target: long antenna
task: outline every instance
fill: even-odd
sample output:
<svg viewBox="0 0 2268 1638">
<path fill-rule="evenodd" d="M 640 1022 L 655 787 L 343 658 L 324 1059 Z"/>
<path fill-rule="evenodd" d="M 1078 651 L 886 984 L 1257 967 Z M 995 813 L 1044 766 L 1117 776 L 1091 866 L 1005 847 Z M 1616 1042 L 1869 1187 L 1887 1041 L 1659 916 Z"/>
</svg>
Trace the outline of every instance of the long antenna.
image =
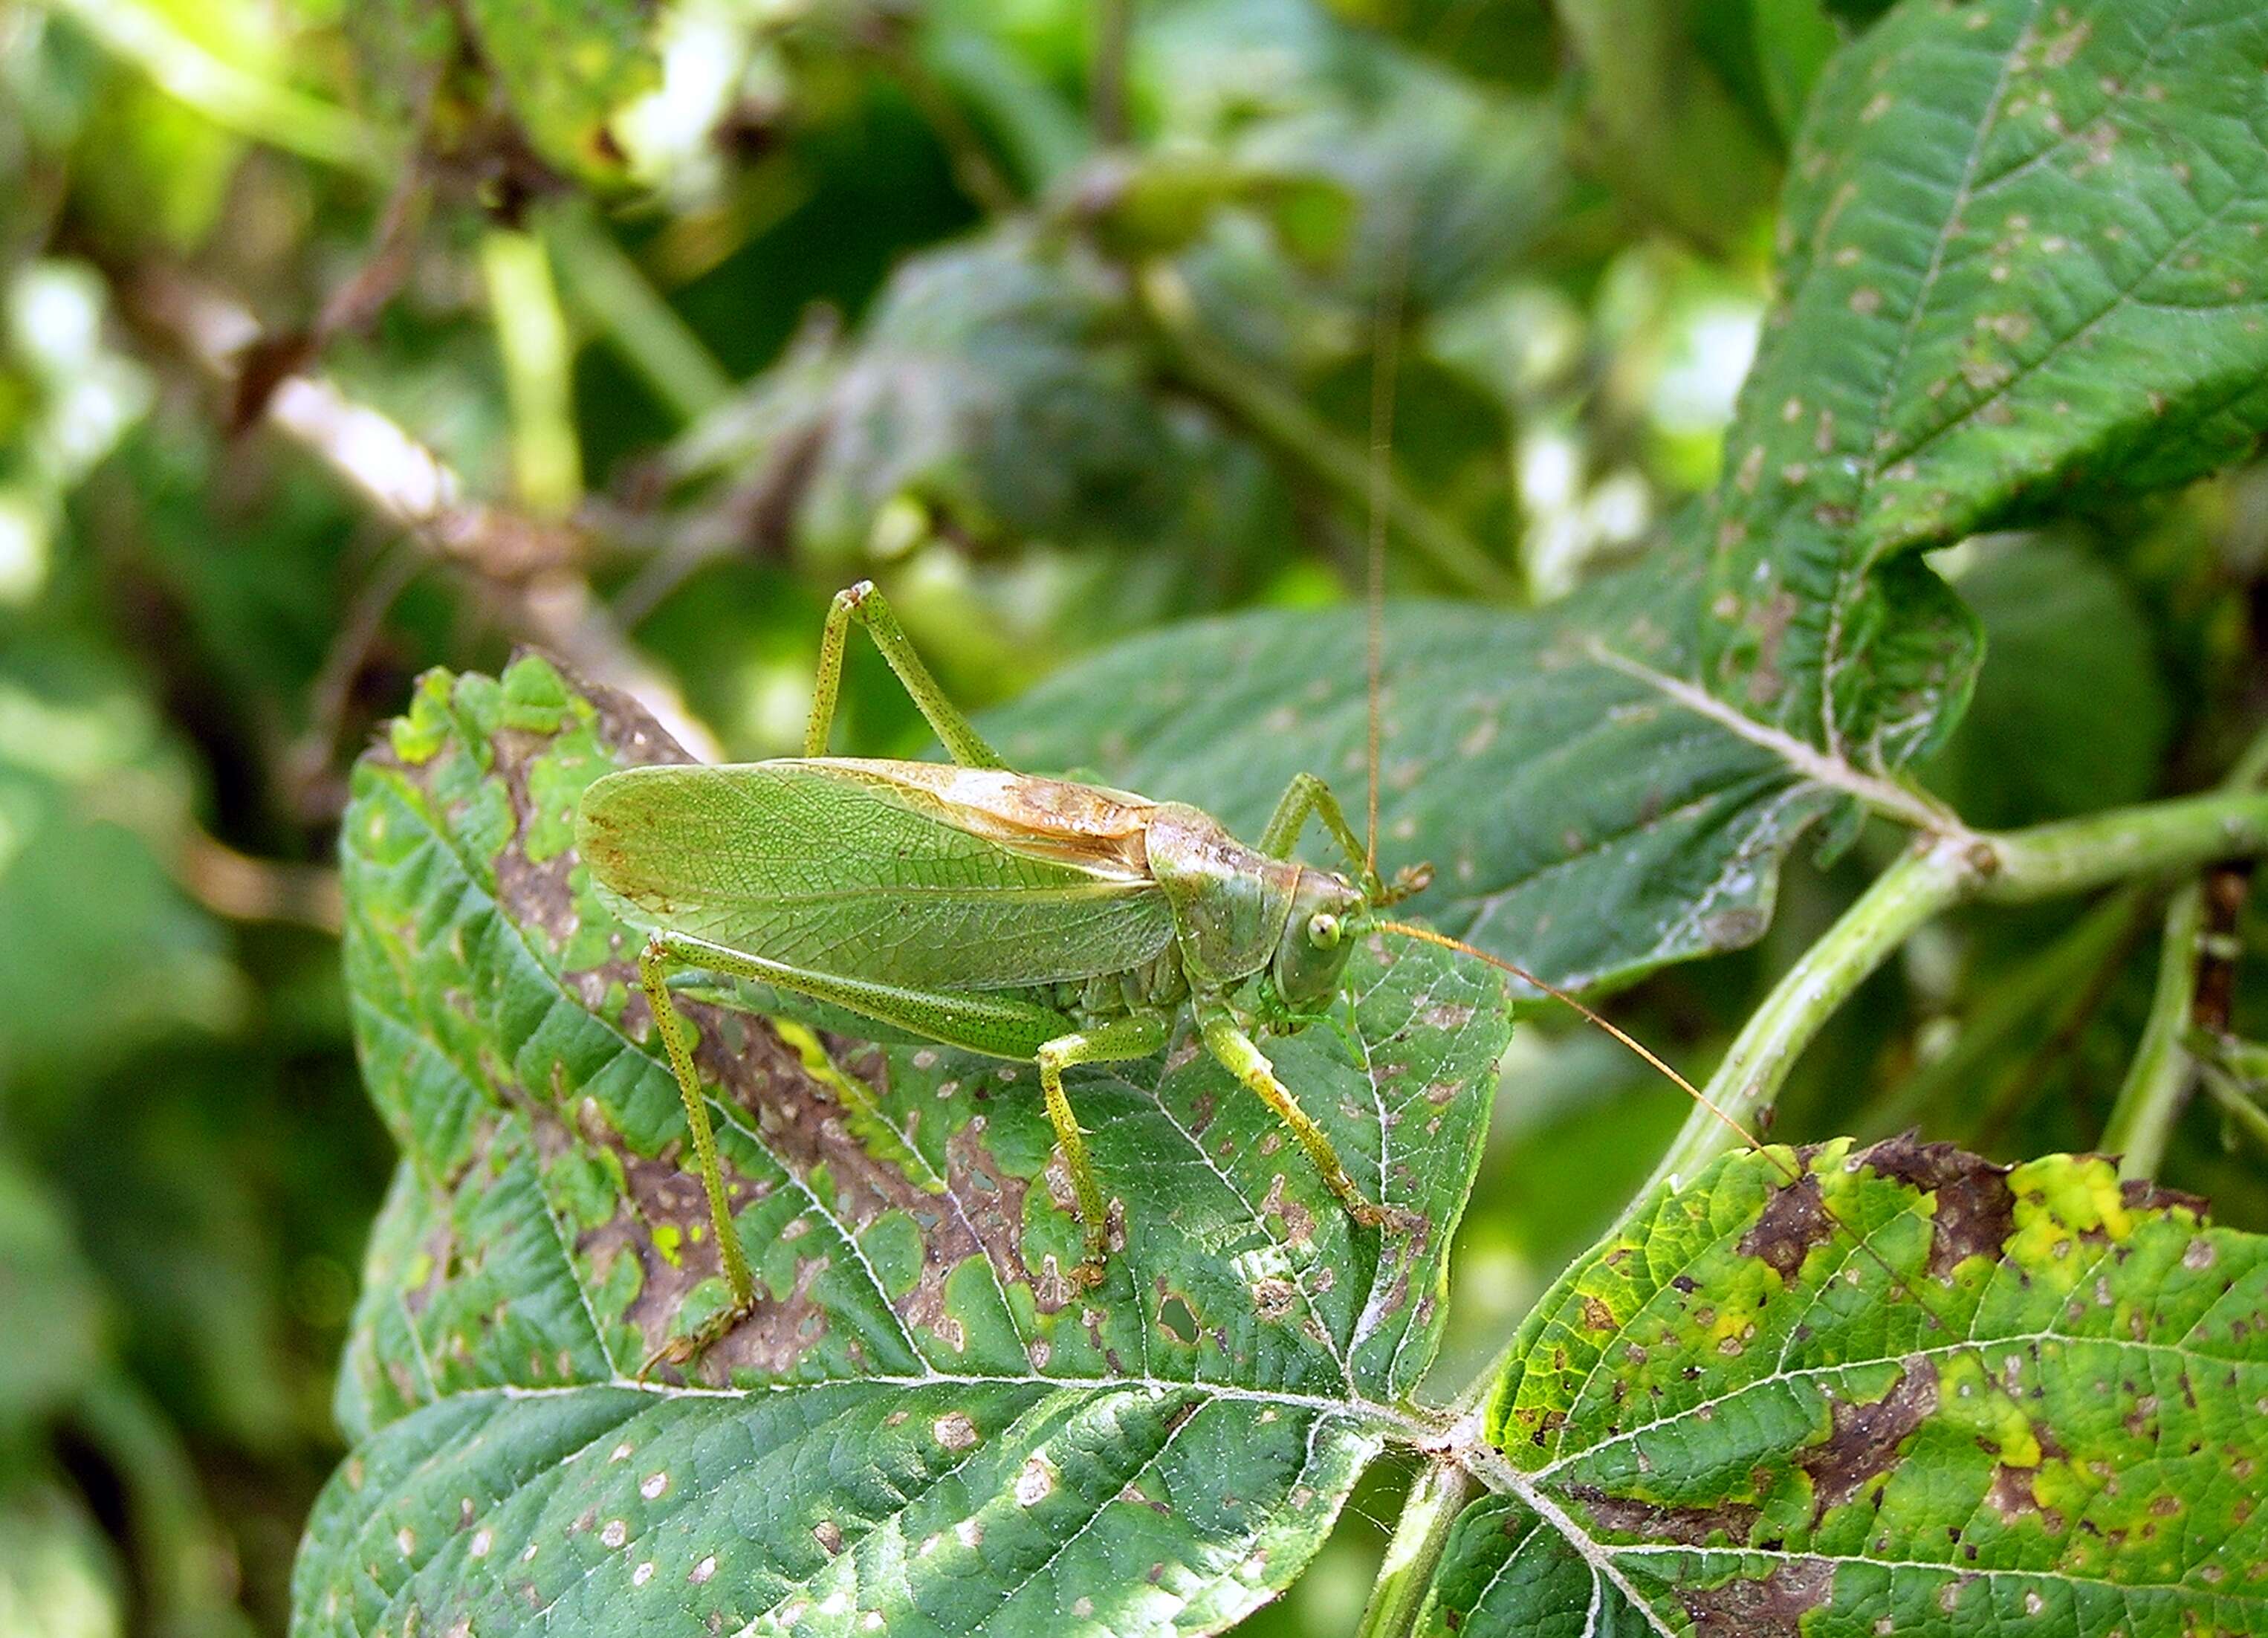
<svg viewBox="0 0 2268 1638">
<path fill-rule="evenodd" d="M 1370 414 L 1366 593 L 1366 622 L 1367 789 L 1364 873 L 1366 884 L 1377 882 L 1376 857 L 1380 815 L 1382 742 L 1383 610 L 1386 536 L 1386 502 L 1392 483 L 1391 456 L 1398 364 L 1398 348 L 1406 279 L 1410 223 L 1405 218 L 1389 235 L 1374 308 Z"/>
<path fill-rule="evenodd" d="M 1429 943 L 1476 958 L 1527 983 L 1587 1018 L 1684 1090 L 1693 1100 L 1744 1140 L 1751 1150 L 1765 1157 L 1792 1186 L 1801 1182 L 1805 1173 L 1765 1146 L 1759 1137 L 1646 1045 L 1573 996 L 1512 963 L 1447 934 L 1409 923 L 1383 919 L 1372 924 L 1381 930 Z M 1853 1246 L 1877 1265 L 1896 1287 L 1935 1323 L 1936 1318 L 1909 1281 L 1826 1200 L 1822 1190 L 1817 1202 L 1822 1214 L 1852 1241 Z"/>
<path fill-rule="evenodd" d="M 1652 1049 L 1572 995 L 1516 965 L 1453 937 L 1425 927 L 1392 920 L 1381 920 L 1374 924 L 1382 930 L 1436 945 L 1491 963 L 1568 1007 L 1613 1037 L 1686 1092 L 1690 1096 L 1754 1147 L 1764 1147 L 1758 1138 Z"/>
</svg>

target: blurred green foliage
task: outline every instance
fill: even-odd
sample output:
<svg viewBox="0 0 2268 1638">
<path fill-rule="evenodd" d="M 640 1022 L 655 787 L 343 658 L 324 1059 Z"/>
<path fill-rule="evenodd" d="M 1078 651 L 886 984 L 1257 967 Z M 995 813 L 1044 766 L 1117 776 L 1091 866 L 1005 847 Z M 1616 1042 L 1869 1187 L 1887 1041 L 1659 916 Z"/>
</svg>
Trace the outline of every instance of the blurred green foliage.
<svg viewBox="0 0 2268 1638">
<path fill-rule="evenodd" d="M 309 1504 L 342 1450 L 330 1391 L 392 1155 L 356 1076 L 337 969 L 335 835 L 350 760 L 428 666 L 495 669 L 524 642 L 643 696 L 702 749 L 760 756 L 798 743 L 826 598 L 873 574 L 957 698 L 983 707 L 1118 639 L 1191 616 L 1358 599 L 1371 501 L 1384 520 L 1391 591 L 1549 605 L 1617 564 L 1660 561 L 1682 508 L 1711 491 L 1764 308 L 1774 203 L 1831 52 L 1883 24 L 1880 4 L 1348 0 L 547 0 L 534 6 L 414 0 L 14 0 L 0 18 L 0 1633 L 281 1633 L 290 1561 Z M 2156 498 L 2084 493 L 2047 531 L 1977 537 L 1935 558 L 1987 640 L 1972 704 L 1924 773 L 1974 823 L 2013 826 L 2212 785 L 2268 710 L 2268 476 L 2248 464 Z M 2150 1005 L 2161 883 L 2120 901 L 1960 913 L 1918 934 L 1809 1050 L 1781 1101 L 1777 1134 L 1811 1137 L 1895 1117 L 2008 1157 L 2095 1143 Z M 1686 1106 L 1608 1044 L 1542 1014 L 1516 1039 L 1457 1263 L 1442 1377 L 1463 1381 L 1641 1180 Z M 1646 978 L 1616 1008 L 1683 1064 L 1703 1066 L 1888 855 L 1873 830 L 1836 858 L 1792 862 L 1760 941 Z M 1397 1479 L 1372 1474 L 1316 1566 L 1255 1629 L 1348 1630 L 1367 1590 Z M 2268 1224 L 2260 1152 L 2200 1103 L 2161 1172 L 2237 1224 Z M 854 653 L 843 713 L 850 749 L 909 751 L 920 725 L 879 663 Z M 1215 754 L 1325 757 L 1250 701 L 1209 722 L 1198 688 L 1179 726 Z M 2237 1029 L 2261 1030 L 2257 911 L 2218 927 Z M 550 517 L 513 491 L 524 452 L 566 445 L 584 487 Z M 1359 690 L 1358 623 L 1285 668 Z M 486 246 L 526 231 L 549 278 L 507 284 Z M 1391 410 L 1392 461 L 1372 466 L 1378 411 Z"/>
</svg>

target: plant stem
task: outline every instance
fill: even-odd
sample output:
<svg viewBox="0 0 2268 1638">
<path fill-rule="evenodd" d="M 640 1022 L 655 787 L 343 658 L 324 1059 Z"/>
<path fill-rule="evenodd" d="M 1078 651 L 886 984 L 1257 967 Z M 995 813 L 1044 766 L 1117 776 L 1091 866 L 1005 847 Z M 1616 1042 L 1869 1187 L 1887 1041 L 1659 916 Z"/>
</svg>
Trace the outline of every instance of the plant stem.
<svg viewBox="0 0 2268 1638">
<path fill-rule="evenodd" d="M 1418 499 L 1392 471 L 1375 475 L 1371 451 L 1332 429 L 1293 394 L 1243 367 L 1200 332 L 1184 291 L 1167 268 L 1147 269 L 1138 277 L 1138 306 L 1169 356 L 1170 369 L 1188 387 L 1217 405 L 1359 514 L 1376 499 L 1391 531 L 1460 590 L 1495 600 L 1514 600 L 1521 591 L 1516 578 L 1454 524 Z"/>
<path fill-rule="evenodd" d="M 2264 1152 L 2268 1152 L 2268 1112 L 2253 1101 L 2222 1068 L 2208 1060 L 2198 1064 L 2200 1082 L 2233 1123 L 2243 1129 Z"/>
<path fill-rule="evenodd" d="M 1133 0 L 1096 0 L 1093 9 L 1094 47 L 1090 75 L 1090 114 L 1097 138 L 1104 146 L 1122 146 L 1128 139 L 1128 63 Z"/>
<path fill-rule="evenodd" d="M 2151 1178 L 2161 1162 L 2172 1127 L 2194 1084 L 2196 1063 L 2184 1044 L 2195 1005 L 2204 900 L 2203 882 L 2193 878 L 2176 890 L 2167 910 L 2156 987 L 2143 1037 L 2101 1139 L 2102 1149 L 2119 1157 L 2121 1177 Z"/>
<path fill-rule="evenodd" d="M 2268 774 L 2268 734 L 2246 752 L 2220 791 L 2198 797 L 2147 804 L 2008 833 L 1976 833 L 1957 827 L 1926 831 L 1778 981 L 1733 1044 L 1652 1178 L 1632 1199 L 1633 1208 L 1662 1185 L 1687 1177 L 1744 1138 L 1827 1018 L 1916 930 L 1935 915 L 1965 902 L 2029 902 L 2144 877 L 2193 872 L 2217 860 L 2268 855 L 2268 795 L 2250 787 Z M 1360 1638 L 1400 1638 L 1422 1605 L 1422 1593 L 1404 1590 L 1401 1579 L 1430 1578 L 1451 1521 L 1468 1494 L 1444 1479 L 1421 1480 L 1410 1494 Z M 2193 886 L 2185 935 L 2178 911 L 2167 918 L 2168 963 L 2152 1025 L 2170 1019 L 2171 1047 L 2185 1064 L 2189 1007 L 2166 999 L 2177 981 L 2185 992 L 2193 982 L 2202 896 Z M 2147 1093 L 2136 1095 L 2131 1125 L 2126 1176 L 2154 1166 L 2176 1105 L 2154 1080 Z M 2209 1090 L 2252 1135 L 2268 1146 L 2268 1115 L 2215 1072 L 2203 1077 Z M 1509 1362 L 1516 1336 L 1453 1401 L 1453 1414 L 1473 1417 Z"/>
<path fill-rule="evenodd" d="M 1414 1480 L 1357 1632 L 1357 1638 L 1403 1638 L 1414 1629 L 1456 1518 L 1481 1484 L 1466 1467 L 1453 1462 L 1430 1461 Z"/>
<path fill-rule="evenodd" d="M 1800 1054 L 1837 1008 L 1920 924 L 1965 901 L 2026 902 L 2092 889 L 2130 877 L 2194 869 L 2213 860 L 2268 852 L 2268 796 L 2247 789 L 2125 808 L 2010 833 L 1926 837 L 1873 885 L 1772 989 L 1703 1090 L 1706 1103 L 1695 1109 L 1638 1199 L 1674 1177 L 1687 1177 L 1735 1144 L 1777 1095 Z"/>
<path fill-rule="evenodd" d="M 1858 1129 L 1861 1137 L 1881 1137 L 1904 1129 L 1954 1090 L 1971 1085 L 1978 1073 L 2028 1022 L 2044 1015 L 2057 1021 L 2051 1029 L 2060 1029 L 2063 1018 L 2091 992 L 2090 978 L 2124 951 L 2131 932 L 2146 906 L 2144 889 L 2139 883 L 2127 886 L 2096 905 L 2047 949 L 1985 994 L 1967 1017 L 1950 1049 L 1923 1065 L 1869 1112 Z"/>
<path fill-rule="evenodd" d="M 545 212 L 542 236 L 556 259 L 574 299 L 600 328 L 619 354 L 683 422 L 692 422 L 729 401 L 733 391 L 731 379 L 679 314 L 661 297 L 588 208 L 579 204 Z"/>
<path fill-rule="evenodd" d="M 495 227 L 482 236 L 481 262 L 504 369 L 510 415 L 512 463 L 518 496 L 527 510 L 542 517 L 563 517 L 571 512 L 582 492 L 581 458 L 573 415 L 571 348 L 544 241 L 522 230 Z"/>
</svg>

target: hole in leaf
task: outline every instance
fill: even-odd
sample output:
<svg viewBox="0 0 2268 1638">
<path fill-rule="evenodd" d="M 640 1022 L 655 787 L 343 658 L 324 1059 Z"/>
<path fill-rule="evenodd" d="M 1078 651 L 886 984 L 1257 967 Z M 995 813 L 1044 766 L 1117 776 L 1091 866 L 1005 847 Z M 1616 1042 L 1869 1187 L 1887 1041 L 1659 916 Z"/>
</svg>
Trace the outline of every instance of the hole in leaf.
<svg viewBox="0 0 2268 1638">
<path fill-rule="evenodd" d="M 1161 1302 L 1159 1313 L 1159 1324 L 1168 1337 L 1183 1346 L 1195 1347 L 1201 1333 L 1200 1323 L 1194 1310 L 1185 1298 L 1176 1294 L 1168 1296 Z"/>
</svg>

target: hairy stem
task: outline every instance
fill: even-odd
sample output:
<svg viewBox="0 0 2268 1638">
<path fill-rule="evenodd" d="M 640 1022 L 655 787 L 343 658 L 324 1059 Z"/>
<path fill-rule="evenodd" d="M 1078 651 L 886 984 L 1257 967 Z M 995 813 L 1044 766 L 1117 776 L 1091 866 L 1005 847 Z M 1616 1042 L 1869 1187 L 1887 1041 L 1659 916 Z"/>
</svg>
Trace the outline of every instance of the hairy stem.
<svg viewBox="0 0 2268 1638">
<path fill-rule="evenodd" d="M 2147 1023 L 2101 1140 L 2104 1151 L 2119 1156 L 2121 1177 L 2152 1177 L 2161 1162 L 2173 1125 L 2194 1085 L 2196 1065 L 2184 1043 L 2195 1006 L 2204 911 L 2203 882 L 2194 877 L 2176 890 L 2166 911 L 2159 972 Z"/>
<path fill-rule="evenodd" d="M 1187 387 L 1218 406 L 1344 504 L 1360 513 L 1375 502 L 1391 533 L 1458 589 L 1491 599 L 1509 600 L 1521 594 L 1517 578 L 1457 527 L 1416 498 L 1391 469 L 1376 472 L 1369 448 L 1345 438 L 1313 413 L 1297 395 L 1245 368 L 1200 332 L 1184 291 L 1167 269 L 1147 269 L 1139 281 L 1138 306 L 1167 354 L 1171 370 Z"/>
<path fill-rule="evenodd" d="M 1775 986 L 1741 1033 L 1703 1092 L 1714 1109 L 1696 1107 L 1646 1187 L 1692 1174 L 1737 1143 L 1778 1093 L 1799 1055 L 1840 1004 L 1920 925 L 1965 901 L 2022 903 L 2092 889 L 2129 878 L 2191 870 L 2217 860 L 2268 852 L 2268 796 L 2246 789 L 2126 808 L 2011 833 L 1928 836 L 1875 882 Z"/>
<path fill-rule="evenodd" d="M 1457 1516 L 1484 1486 L 1466 1467 L 1453 1462 L 1430 1462 L 1414 1479 L 1358 1630 L 1356 1638 L 1405 1638 L 1415 1627 Z"/>
</svg>

